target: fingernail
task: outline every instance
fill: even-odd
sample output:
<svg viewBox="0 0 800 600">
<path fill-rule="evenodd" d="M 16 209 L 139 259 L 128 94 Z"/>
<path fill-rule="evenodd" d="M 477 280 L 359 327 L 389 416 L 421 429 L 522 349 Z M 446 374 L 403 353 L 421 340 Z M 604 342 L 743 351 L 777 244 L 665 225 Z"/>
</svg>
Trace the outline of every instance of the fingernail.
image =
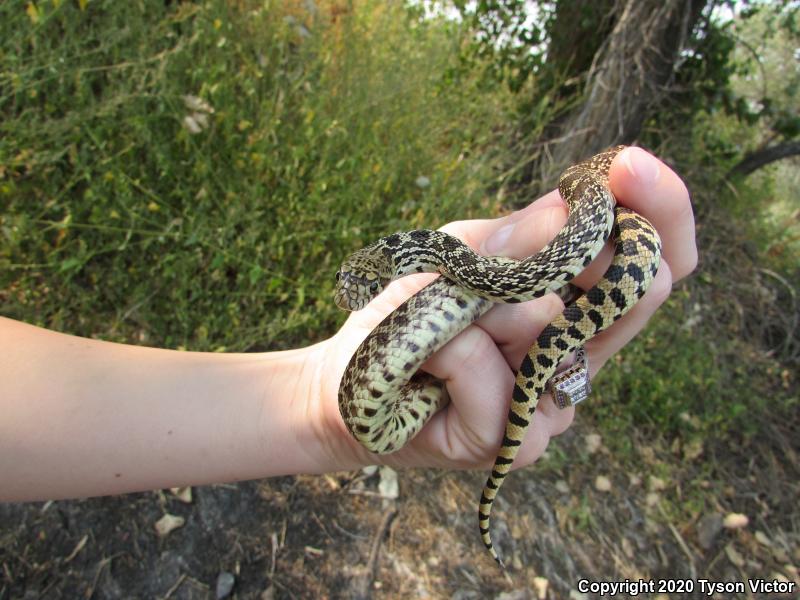
<svg viewBox="0 0 800 600">
<path fill-rule="evenodd" d="M 623 154 L 622 159 L 629 173 L 641 183 L 647 185 L 655 183 L 659 177 L 660 173 L 660 164 L 656 159 L 644 151 L 638 148 L 630 148 Z"/>
<path fill-rule="evenodd" d="M 501 253 L 510 237 L 515 225 L 512 223 L 502 227 L 495 232 L 482 244 L 481 253 L 485 255 L 497 255 Z"/>
</svg>

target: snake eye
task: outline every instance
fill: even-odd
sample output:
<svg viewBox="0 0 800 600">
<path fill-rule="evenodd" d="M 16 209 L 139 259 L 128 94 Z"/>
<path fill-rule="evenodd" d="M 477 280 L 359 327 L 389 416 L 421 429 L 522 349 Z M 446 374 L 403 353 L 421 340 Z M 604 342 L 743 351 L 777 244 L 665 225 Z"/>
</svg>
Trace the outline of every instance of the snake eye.
<svg viewBox="0 0 800 600">
<path fill-rule="evenodd" d="M 339 271 L 337 271 L 335 275 L 335 279 L 337 282 L 340 281 L 341 277 L 341 272 Z"/>
<path fill-rule="evenodd" d="M 370 291 L 373 293 L 377 293 L 379 288 L 378 282 L 374 281 L 376 282 L 372 282 L 370 286 Z"/>
</svg>

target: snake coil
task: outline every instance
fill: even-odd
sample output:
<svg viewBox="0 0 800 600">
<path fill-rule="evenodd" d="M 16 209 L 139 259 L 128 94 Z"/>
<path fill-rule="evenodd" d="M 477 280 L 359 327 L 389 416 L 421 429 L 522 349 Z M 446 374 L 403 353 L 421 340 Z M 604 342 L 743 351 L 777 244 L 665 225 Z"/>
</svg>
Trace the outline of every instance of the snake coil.
<svg viewBox="0 0 800 600">
<path fill-rule="evenodd" d="M 502 565 L 490 538 L 489 525 L 492 503 L 509 471 L 549 379 L 569 354 L 625 314 L 644 294 L 659 268 L 661 243 L 657 231 L 647 220 L 627 208 L 616 205 L 607 180 L 612 160 L 625 147 L 617 146 L 567 169 L 559 179 L 559 190 L 569 209 L 567 223 L 544 249 L 523 260 L 478 255 L 458 239 L 438 231 L 418 230 L 386 236 L 349 256 L 337 273 L 336 304 L 346 310 L 360 310 L 392 280 L 416 272 L 437 272 L 443 275 L 413 296 L 384 319 L 361 344 L 348 363 L 339 388 L 340 413 L 352 435 L 370 451 L 381 454 L 393 452 L 404 446 L 448 400 L 444 383 L 418 370 L 425 360 L 497 302 L 522 302 L 559 290 L 592 261 L 611 235 L 615 242 L 612 263 L 594 287 L 584 293 L 543 330 L 520 364 L 513 391 L 504 436 L 479 504 L 479 527 L 483 543 L 495 560 Z"/>
</svg>

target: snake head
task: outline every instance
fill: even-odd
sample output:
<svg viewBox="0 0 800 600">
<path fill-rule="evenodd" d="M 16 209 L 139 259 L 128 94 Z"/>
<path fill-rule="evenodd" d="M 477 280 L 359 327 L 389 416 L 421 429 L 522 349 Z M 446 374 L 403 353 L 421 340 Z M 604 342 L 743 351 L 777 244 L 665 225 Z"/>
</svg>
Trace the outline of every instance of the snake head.
<svg viewBox="0 0 800 600">
<path fill-rule="evenodd" d="M 350 256 L 342 265 L 336 275 L 336 285 L 334 293 L 334 301 L 339 308 L 349 311 L 359 310 L 365 306 L 384 289 L 391 279 L 391 275 L 387 271 L 383 258 L 371 253 L 365 248 Z"/>
</svg>

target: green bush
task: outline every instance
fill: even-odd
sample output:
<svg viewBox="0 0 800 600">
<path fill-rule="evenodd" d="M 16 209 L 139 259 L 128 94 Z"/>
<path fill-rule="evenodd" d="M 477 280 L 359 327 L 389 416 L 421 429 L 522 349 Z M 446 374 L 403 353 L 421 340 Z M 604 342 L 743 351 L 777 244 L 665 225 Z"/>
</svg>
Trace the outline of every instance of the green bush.
<svg viewBox="0 0 800 600">
<path fill-rule="evenodd" d="M 459 61 L 465 35 L 455 23 L 426 19 L 399 4 L 368 0 L 342 5 L 250 0 L 194 2 L 12 1 L 0 3 L 0 301 L 3 315 L 84 336 L 198 350 L 276 349 L 310 343 L 331 334 L 344 317 L 332 304 L 333 273 L 347 253 L 384 233 L 417 227 L 436 227 L 452 219 L 495 216 L 501 209 L 501 194 L 487 195 L 507 183 L 522 160 L 512 145 L 525 146 L 514 122 L 527 87 L 515 99 L 504 86 L 487 89 L 483 66 Z M 677 292 L 647 330 L 601 373 L 589 411 L 624 446 L 626 429 L 636 425 L 671 435 L 707 435 L 750 427 L 757 411 L 796 405 L 796 382 L 778 348 L 796 343 L 781 318 L 792 315 L 790 292 L 796 277 L 798 229 L 781 225 L 794 209 L 777 213 L 764 209 L 774 188 L 787 199 L 792 187 L 780 177 L 733 189 L 723 178 L 733 148 L 745 132 L 719 115 L 698 115 L 692 134 L 675 135 L 658 153 L 681 158 L 677 168 L 688 181 L 702 221 L 700 274 Z M 543 128 L 554 107 L 542 105 L 532 118 Z M 505 198 L 514 205 L 530 199 Z"/>
<path fill-rule="evenodd" d="M 3 314 L 71 333 L 200 350 L 272 348 L 312 341 L 331 333 L 342 318 L 331 302 L 333 275 L 344 255 L 378 235 L 412 227 L 436 227 L 454 218 L 497 211 L 482 195 L 494 172 L 490 141 L 504 123 L 504 95 L 478 97 L 468 80 L 448 81 L 459 37 L 393 5 L 370 1 L 336 19 L 283 2 L 203 3 L 126 2 L 48 3 L 8 2 L 0 7 L 2 75 L 0 81 L 0 198 L 2 202 L 0 264 L 3 275 Z"/>
</svg>

